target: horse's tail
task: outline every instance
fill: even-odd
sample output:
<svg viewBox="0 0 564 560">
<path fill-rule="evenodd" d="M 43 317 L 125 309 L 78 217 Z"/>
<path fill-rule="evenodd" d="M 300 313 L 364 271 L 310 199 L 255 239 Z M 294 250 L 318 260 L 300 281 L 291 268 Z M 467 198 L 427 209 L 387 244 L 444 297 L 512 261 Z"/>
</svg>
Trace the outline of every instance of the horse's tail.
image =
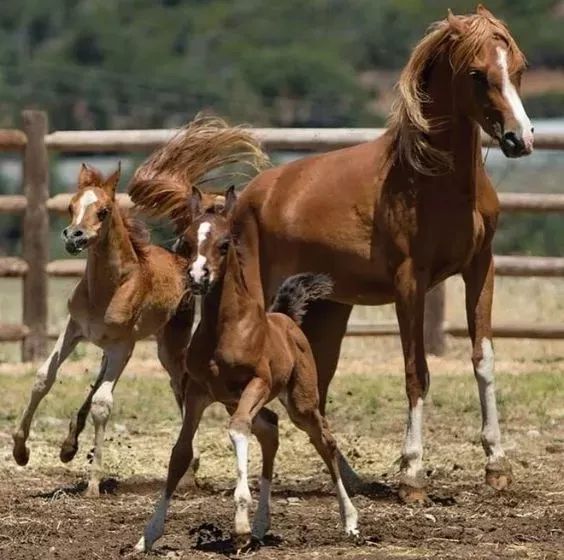
<svg viewBox="0 0 564 560">
<path fill-rule="evenodd" d="M 214 177 L 228 180 L 232 184 L 237 177 L 249 178 L 250 172 L 255 172 L 265 167 L 268 163 L 268 158 L 248 129 L 241 127 L 230 127 L 221 119 L 213 117 L 196 117 L 193 121 L 180 130 L 171 140 L 152 154 L 136 171 L 129 185 L 128 190 L 133 202 L 151 217 L 170 219 L 178 233 L 182 233 L 191 221 L 189 198 L 193 187 L 197 187 Z M 214 204 L 214 196 L 203 203 Z"/>
<path fill-rule="evenodd" d="M 312 301 L 324 298 L 332 293 L 334 284 L 331 278 L 325 274 L 302 273 L 290 277 L 285 280 L 278 290 L 269 311 L 274 312 L 282 313 L 288 316 L 300 326 L 306 313 L 308 304 Z"/>
</svg>

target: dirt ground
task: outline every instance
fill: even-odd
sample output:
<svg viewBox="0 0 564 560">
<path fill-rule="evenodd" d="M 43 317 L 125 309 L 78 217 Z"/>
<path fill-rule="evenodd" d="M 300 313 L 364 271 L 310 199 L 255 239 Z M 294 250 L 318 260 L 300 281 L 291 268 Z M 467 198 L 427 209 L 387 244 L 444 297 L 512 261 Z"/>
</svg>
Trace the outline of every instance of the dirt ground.
<svg viewBox="0 0 564 560">
<path fill-rule="evenodd" d="M 484 456 L 479 441 L 479 406 L 469 364 L 459 358 L 431 359 L 432 387 L 425 408 L 425 458 L 429 480 L 430 506 L 402 506 L 397 499 L 398 458 L 404 429 L 405 401 L 398 348 L 386 362 L 388 374 L 362 347 L 345 348 L 341 369 L 332 386 L 329 416 L 341 448 L 368 484 L 365 493 L 352 498 L 359 512 L 363 544 L 350 543 L 341 533 L 336 499 L 327 472 L 306 438 L 291 425 L 279 407 L 281 444 L 274 487 L 271 535 L 263 546 L 246 554 L 258 558 L 354 558 L 425 558 L 456 559 L 516 558 L 549 559 L 564 558 L 564 426 L 564 361 L 556 358 L 498 362 L 498 394 L 505 448 L 513 465 L 515 481 L 510 490 L 500 495 L 483 485 Z M 28 467 L 17 467 L 11 456 L 11 433 L 32 383 L 33 371 L 26 365 L 0 364 L 0 560 L 57 559 L 64 560 L 142 558 L 132 552 L 159 494 L 179 422 L 165 375 L 159 370 L 150 349 L 133 360 L 116 390 L 114 411 L 108 431 L 104 458 L 107 475 L 100 500 L 85 499 L 79 492 L 85 485 L 93 429 L 87 426 L 76 461 L 66 466 L 58 462 L 58 447 L 65 435 L 69 415 L 80 403 L 87 386 L 84 373 L 92 376 L 96 363 L 90 356 L 69 362 L 54 389 L 39 409 L 30 439 L 31 459 Z M 196 486 L 182 489 L 173 501 L 164 536 L 156 545 L 154 557 L 178 559 L 232 557 L 231 540 L 235 463 L 226 430 L 226 414 L 215 405 L 206 412 L 201 433 L 202 460 Z M 254 441 L 251 446 L 251 466 L 254 499 L 258 493 L 259 452 Z M 376 373 L 368 373 L 371 363 Z"/>
</svg>

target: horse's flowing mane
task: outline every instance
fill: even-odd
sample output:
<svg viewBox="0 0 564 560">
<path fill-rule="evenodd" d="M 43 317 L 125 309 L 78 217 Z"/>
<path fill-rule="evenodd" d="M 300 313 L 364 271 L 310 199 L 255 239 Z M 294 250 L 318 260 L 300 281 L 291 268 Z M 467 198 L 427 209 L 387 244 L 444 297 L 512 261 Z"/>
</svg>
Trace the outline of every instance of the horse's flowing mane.
<svg viewBox="0 0 564 560">
<path fill-rule="evenodd" d="M 494 37 L 498 37 L 507 43 L 509 53 L 508 60 L 510 73 L 524 64 L 525 58 L 503 22 L 488 12 L 480 11 L 476 14 L 457 17 L 466 29 L 462 34 L 453 30 L 447 19 L 436 22 L 430 26 L 427 34 L 415 47 L 407 64 L 401 73 L 397 86 L 397 94 L 388 123 L 389 128 L 394 140 L 392 147 L 395 156 L 408 163 L 417 171 L 423 174 L 432 175 L 447 172 L 452 166 L 450 155 L 429 145 L 428 136 L 434 128 L 440 127 L 441 122 L 431 122 L 423 113 L 424 105 L 430 101 L 424 88 L 425 76 L 429 66 L 441 56 L 447 55 L 454 75 L 469 70 L 471 64 L 486 42 Z"/>
<path fill-rule="evenodd" d="M 248 177 L 250 172 L 255 172 L 265 167 L 268 163 L 267 157 L 249 131 L 242 127 L 230 127 L 222 119 L 211 117 L 198 117 L 179 131 L 173 138 L 149 157 L 135 172 L 128 189 L 133 202 L 153 217 L 171 219 L 178 234 L 184 231 L 191 220 L 188 200 L 193 188 L 210 179 L 210 175 L 222 171 L 222 178 Z"/>
</svg>

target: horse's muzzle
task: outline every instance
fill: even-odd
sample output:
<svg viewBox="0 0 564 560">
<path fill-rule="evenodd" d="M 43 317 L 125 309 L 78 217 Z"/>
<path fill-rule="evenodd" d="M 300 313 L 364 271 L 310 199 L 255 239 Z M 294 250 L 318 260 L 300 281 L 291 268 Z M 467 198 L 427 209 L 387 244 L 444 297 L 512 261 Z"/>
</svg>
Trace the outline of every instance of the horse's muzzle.
<svg viewBox="0 0 564 560">
<path fill-rule="evenodd" d="M 504 155 L 509 158 L 517 158 L 528 155 L 532 152 L 533 147 L 532 140 L 526 139 L 514 132 L 507 132 L 500 138 L 500 146 Z"/>
</svg>

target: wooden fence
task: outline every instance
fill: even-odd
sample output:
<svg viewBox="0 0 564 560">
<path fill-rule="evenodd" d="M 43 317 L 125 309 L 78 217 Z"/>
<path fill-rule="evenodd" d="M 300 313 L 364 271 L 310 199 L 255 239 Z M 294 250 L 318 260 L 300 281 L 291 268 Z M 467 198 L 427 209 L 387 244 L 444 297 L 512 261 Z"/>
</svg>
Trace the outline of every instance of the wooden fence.
<svg viewBox="0 0 564 560">
<path fill-rule="evenodd" d="M 0 213 L 23 214 L 23 234 L 22 257 L 0 257 L 0 277 L 22 277 L 24 282 L 23 297 L 23 324 L 0 323 L 0 341 L 22 341 L 22 360 L 35 360 L 46 355 L 49 338 L 57 335 L 47 331 L 47 289 L 48 277 L 78 277 L 84 271 L 84 259 L 66 259 L 49 262 L 49 212 L 63 213 L 67 211 L 70 195 L 62 194 L 49 198 L 49 152 L 147 152 L 161 145 L 173 136 L 175 130 L 83 131 L 64 131 L 48 133 L 48 115 L 39 111 L 23 111 L 22 116 L 22 130 L 0 130 L 0 151 L 22 152 L 23 186 L 21 195 L 0 196 Z M 253 131 L 267 150 L 323 151 L 356 144 L 373 139 L 384 133 L 384 129 L 278 129 L 262 128 Z M 429 350 L 437 355 L 444 352 L 445 335 L 466 336 L 466 326 L 446 324 L 444 320 L 445 294 L 443 285 L 436 288 L 428 296 L 426 323 L 426 334 Z M 564 258 L 495 256 L 496 274 L 506 276 L 564 276 Z M 527 211 L 532 212 L 564 212 L 564 194 L 520 193 L 500 193 L 500 199 L 503 212 Z M 564 325 L 513 324 L 509 325 L 494 325 L 494 335 L 498 337 L 533 338 L 564 338 Z M 347 334 L 351 336 L 369 336 L 394 335 L 398 333 L 397 325 L 393 324 L 349 325 Z M 534 148 L 564 150 L 564 135 L 536 134 Z M 120 204 L 131 206 L 128 195 L 119 195 Z M 484 146 L 492 142 L 490 138 L 483 137 Z"/>
</svg>

